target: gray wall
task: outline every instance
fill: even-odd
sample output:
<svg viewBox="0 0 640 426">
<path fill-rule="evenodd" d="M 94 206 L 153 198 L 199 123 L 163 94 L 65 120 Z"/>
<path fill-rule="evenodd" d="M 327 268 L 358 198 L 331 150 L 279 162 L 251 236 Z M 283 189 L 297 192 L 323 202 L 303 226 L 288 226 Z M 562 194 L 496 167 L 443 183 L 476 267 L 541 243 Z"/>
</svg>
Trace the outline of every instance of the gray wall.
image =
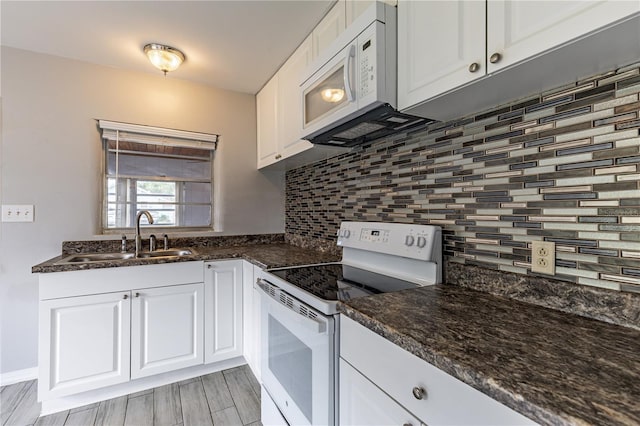
<svg viewBox="0 0 640 426">
<path fill-rule="evenodd" d="M 222 90 L 179 80 L 173 75 L 133 72 L 9 48 L 2 47 L 2 120 L 0 198 L 1 204 L 35 204 L 35 223 L 2 223 L 0 230 L 0 302 L 1 338 L 0 373 L 36 367 L 37 363 L 37 276 L 30 273 L 31 266 L 59 254 L 62 240 L 93 239 L 99 231 L 101 168 L 101 144 L 94 119 L 98 118 L 147 125 L 221 134 L 222 138 L 216 156 L 216 187 L 220 196 L 217 208 L 222 234 L 272 233 L 284 231 L 284 178 L 282 173 L 265 174 L 256 170 L 256 131 L 255 96 Z"/>
</svg>

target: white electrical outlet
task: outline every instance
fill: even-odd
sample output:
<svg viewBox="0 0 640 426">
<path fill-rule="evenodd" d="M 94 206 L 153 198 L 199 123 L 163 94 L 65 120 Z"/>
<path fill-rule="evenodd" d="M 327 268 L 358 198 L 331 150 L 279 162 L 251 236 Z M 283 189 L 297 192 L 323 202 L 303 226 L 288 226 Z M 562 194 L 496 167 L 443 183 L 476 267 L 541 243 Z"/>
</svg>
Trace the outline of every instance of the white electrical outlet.
<svg viewBox="0 0 640 426">
<path fill-rule="evenodd" d="M 2 205 L 2 222 L 34 222 L 34 205 Z"/>
<path fill-rule="evenodd" d="M 555 275 L 555 243 L 543 241 L 532 241 L 531 268 L 532 272 L 536 272 L 551 275 Z"/>
</svg>

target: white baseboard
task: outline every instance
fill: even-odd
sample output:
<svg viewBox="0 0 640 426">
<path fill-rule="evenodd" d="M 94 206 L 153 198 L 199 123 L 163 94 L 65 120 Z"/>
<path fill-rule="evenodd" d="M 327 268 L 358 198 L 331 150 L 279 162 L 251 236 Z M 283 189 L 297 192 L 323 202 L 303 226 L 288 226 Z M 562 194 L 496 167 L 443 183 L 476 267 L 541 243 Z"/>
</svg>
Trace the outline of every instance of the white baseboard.
<svg viewBox="0 0 640 426">
<path fill-rule="evenodd" d="M 37 379 L 38 375 L 38 367 L 30 368 L 3 373 L 0 373 L 0 386 L 4 386 L 30 380 Z"/>
</svg>

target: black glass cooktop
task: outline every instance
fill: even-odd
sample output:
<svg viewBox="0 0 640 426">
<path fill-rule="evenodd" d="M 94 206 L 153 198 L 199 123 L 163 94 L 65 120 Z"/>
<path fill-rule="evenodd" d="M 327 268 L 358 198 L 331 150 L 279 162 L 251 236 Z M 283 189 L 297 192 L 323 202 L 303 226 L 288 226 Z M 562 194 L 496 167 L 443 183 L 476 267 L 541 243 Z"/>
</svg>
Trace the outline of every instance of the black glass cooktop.
<svg viewBox="0 0 640 426">
<path fill-rule="evenodd" d="M 354 298 L 418 287 L 417 284 L 365 270 L 341 264 L 323 264 L 310 266 L 271 270 L 268 272 L 322 299 L 329 301 L 346 301 Z"/>
</svg>

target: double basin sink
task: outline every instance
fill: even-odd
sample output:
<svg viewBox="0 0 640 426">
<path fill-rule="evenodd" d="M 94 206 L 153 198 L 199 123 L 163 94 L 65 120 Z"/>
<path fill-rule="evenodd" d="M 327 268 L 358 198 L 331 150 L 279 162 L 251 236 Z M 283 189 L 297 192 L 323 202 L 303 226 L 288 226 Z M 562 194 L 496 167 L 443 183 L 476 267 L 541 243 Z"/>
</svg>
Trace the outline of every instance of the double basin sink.
<svg viewBox="0 0 640 426">
<path fill-rule="evenodd" d="M 124 253 L 117 252 L 113 253 L 80 253 L 71 255 L 64 258 L 56 263 L 81 263 L 118 260 L 135 259 L 136 257 L 134 253 Z M 168 250 L 161 250 L 150 252 L 140 252 L 137 259 L 175 258 L 192 255 L 196 254 L 193 250 L 187 249 L 170 249 Z"/>
</svg>

